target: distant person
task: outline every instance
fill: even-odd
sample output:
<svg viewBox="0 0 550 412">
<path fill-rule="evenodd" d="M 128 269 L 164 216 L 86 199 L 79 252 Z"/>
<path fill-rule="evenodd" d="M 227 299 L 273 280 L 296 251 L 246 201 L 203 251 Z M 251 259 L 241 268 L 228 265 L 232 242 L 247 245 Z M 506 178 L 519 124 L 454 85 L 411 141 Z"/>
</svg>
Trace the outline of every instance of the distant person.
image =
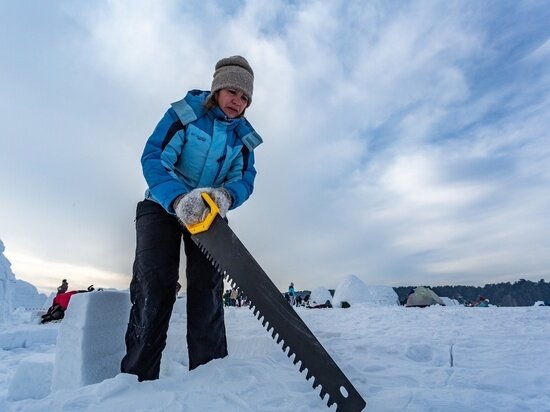
<svg viewBox="0 0 550 412">
<path fill-rule="evenodd" d="M 42 320 L 41 321 L 42 324 L 53 321 L 57 321 L 64 318 L 64 314 L 68 307 L 70 302 L 71 298 L 74 294 L 90 292 L 94 291 L 93 285 L 91 285 L 85 290 L 75 290 L 62 292 L 57 294 L 54 298 L 52 304 L 46 313 L 41 316 Z M 58 290 L 62 287 L 60 286 Z M 101 288 L 98 290 L 102 290 Z"/>
<path fill-rule="evenodd" d="M 236 288 L 234 288 L 231 290 L 230 297 L 230 303 L 232 307 L 236 306 L 236 304 L 238 296 L 238 292 Z"/>
<path fill-rule="evenodd" d="M 296 304 L 295 303 L 295 297 L 296 295 L 293 282 L 291 282 L 288 289 L 289 303 L 292 305 Z"/>
<path fill-rule="evenodd" d="M 483 296 L 479 296 L 479 297 L 474 306 L 479 307 L 488 307 L 489 305 L 489 299 L 488 299 Z"/>
<path fill-rule="evenodd" d="M 224 306 L 228 307 L 229 305 L 230 307 L 230 290 L 226 290 L 224 294 L 223 293 L 223 298 Z"/>
<path fill-rule="evenodd" d="M 61 284 L 57 289 L 57 294 L 66 293 L 68 289 L 68 284 L 67 279 L 63 279 Z"/>
</svg>

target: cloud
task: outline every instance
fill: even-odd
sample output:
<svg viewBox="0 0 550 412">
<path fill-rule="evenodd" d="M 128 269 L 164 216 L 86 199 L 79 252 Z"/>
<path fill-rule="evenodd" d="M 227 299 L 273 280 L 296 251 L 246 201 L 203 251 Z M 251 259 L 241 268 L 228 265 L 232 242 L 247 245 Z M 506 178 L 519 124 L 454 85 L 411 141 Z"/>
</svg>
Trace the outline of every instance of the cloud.
<svg viewBox="0 0 550 412">
<path fill-rule="evenodd" d="M 547 42 L 539 15 L 543 5 L 536 2 L 511 7 L 464 4 L 460 2 L 395 4 L 391 2 L 298 2 L 270 1 L 198 2 L 97 1 L 85 6 L 65 5 L 45 13 L 56 29 L 41 46 L 44 67 L 28 67 L 23 76 L 14 71 L 2 83 L 16 103 L 1 114 L 6 135 L 20 136 L 0 163 L 1 172 L 8 174 L 9 197 L 0 216 L 7 257 L 11 247 L 19 254 L 34 254 L 46 260 L 88 266 L 129 277 L 134 245 L 132 223 L 135 204 L 145 188 L 138 162 L 144 143 L 170 102 L 180 99 L 188 88 L 209 88 L 214 63 L 222 56 L 241 53 L 249 59 L 256 73 L 254 101 L 247 115 L 266 142 L 256 152 L 258 174 L 254 194 L 246 205 L 230 215 L 231 225 L 281 289 L 292 279 L 298 287 L 336 286 L 345 274 L 354 273 L 370 283 L 390 284 L 491 282 L 525 272 L 537 277 L 547 269 L 550 245 L 540 229 L 547 224 L 549 169 L 548 121 Z M 17 45 L 26 37 L 12 26 L 9 34 Z M 7 122 L 32 112 L 33 122 Z M 25 83 L 36 74 L 40 82 Z"/>
</svg>

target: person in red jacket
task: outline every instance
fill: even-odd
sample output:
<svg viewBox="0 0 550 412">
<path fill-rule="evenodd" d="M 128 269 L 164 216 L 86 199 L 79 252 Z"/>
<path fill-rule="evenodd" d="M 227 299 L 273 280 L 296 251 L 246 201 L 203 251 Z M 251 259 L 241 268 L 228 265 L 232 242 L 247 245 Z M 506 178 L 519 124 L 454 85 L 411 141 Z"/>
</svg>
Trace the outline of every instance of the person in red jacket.
<svg viewBox="0 0 550 412">
<path fill-rule="evenodd" d="M 89 292 L 94 290 L 93 285 L 91 285 L 85 290 L 75 290 L 67 292 L 58 292 L 54 298 L 51 306 L 45 314 L 40 317 L 42 318 L 41 323 L 43 324 L 51 321 L 63 319 L 64 317 L 64 313 L 68 308 L 71 297 L 75 294 L 85 292 Z M 101 288 L 98 290 L 102 290 Z"/>
</svg>

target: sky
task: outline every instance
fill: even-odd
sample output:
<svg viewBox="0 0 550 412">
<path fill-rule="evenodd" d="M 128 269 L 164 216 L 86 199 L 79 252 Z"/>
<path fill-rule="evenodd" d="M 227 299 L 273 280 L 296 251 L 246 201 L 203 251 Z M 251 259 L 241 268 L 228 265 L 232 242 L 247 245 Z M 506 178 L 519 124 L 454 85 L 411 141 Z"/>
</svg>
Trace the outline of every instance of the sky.
<svg viewBox="0 0 550 412">
<path fill-rule="evenodd" d="M 129 286 L 135 243 L 134 214 L 146 188 L 139 161 L 146 141 L 171 102 L 181 99 L 190 88 L 209 90 L 215 63 L 221 58 L 239 53 L 248 59 L 255 72 L 254 97 L 246 116 L 265 141 L 256 151 L 257 176 L 253 196 L 229 216 L 231 227 L 281 291 L 292 281 L 298 290 L 323 286 L 331 289 L 350 273 L 367 283 L 393 286 L 469 284 L 548 278 L 550 269 L 550 137 L 550 27 L 550 10 L 545 1 L 255 1 L 86 1 L 21 1 L 0 3 L 0 182 L 0 235 L 17 278 L 27 280 L 46 292 L 67 277 L 71 287 L 97 286 L 123 288 Z"/>
</svg>

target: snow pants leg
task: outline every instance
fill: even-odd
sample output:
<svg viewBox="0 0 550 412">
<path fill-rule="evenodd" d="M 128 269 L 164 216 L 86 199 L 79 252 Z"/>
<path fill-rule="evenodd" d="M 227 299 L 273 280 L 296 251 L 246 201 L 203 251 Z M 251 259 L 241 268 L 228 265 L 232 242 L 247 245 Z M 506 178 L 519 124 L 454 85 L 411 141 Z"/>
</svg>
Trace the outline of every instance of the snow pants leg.
<svg viewBox="0 0 550 412">
<path fill-rule="evenodd" d="M 189 234 L 181 226 L 175 217 L 167 213 L 162 207 L 153 201 L 146 200 L 138 203 L 136 218 L 136 228 L 137 242 L 130 293 L 132 304 L 126 337 L 127 352 L 121 363 L 121 371 L 137 375 L 140 381 L 159 378 L 161 355 L 166 343 L 167 332 L 172 309 L 175 301 L 179 270 L 181 238 L 183 234 L 187 259 L 187 315 L 190 370 L 215 358 L 225 357 L 227 353 L 221 291 L 223 284 L 221 276 L 193 242 Z M 219 293 L 213 291 L 219 288 Z"/>
<path fill-rule="evenodd" d="M 215 268 L 191 239 L 187 232 L 184 236 L 185 250 L 187 257 L 187 268 L 186 272 L 187 282 L 187 338 L 189 358 L 189 366 L 191 370 L 214 359 L 227 356 L 227 346 L 224 319 L 223 296 L 223 277 Z"/>
</svg>

